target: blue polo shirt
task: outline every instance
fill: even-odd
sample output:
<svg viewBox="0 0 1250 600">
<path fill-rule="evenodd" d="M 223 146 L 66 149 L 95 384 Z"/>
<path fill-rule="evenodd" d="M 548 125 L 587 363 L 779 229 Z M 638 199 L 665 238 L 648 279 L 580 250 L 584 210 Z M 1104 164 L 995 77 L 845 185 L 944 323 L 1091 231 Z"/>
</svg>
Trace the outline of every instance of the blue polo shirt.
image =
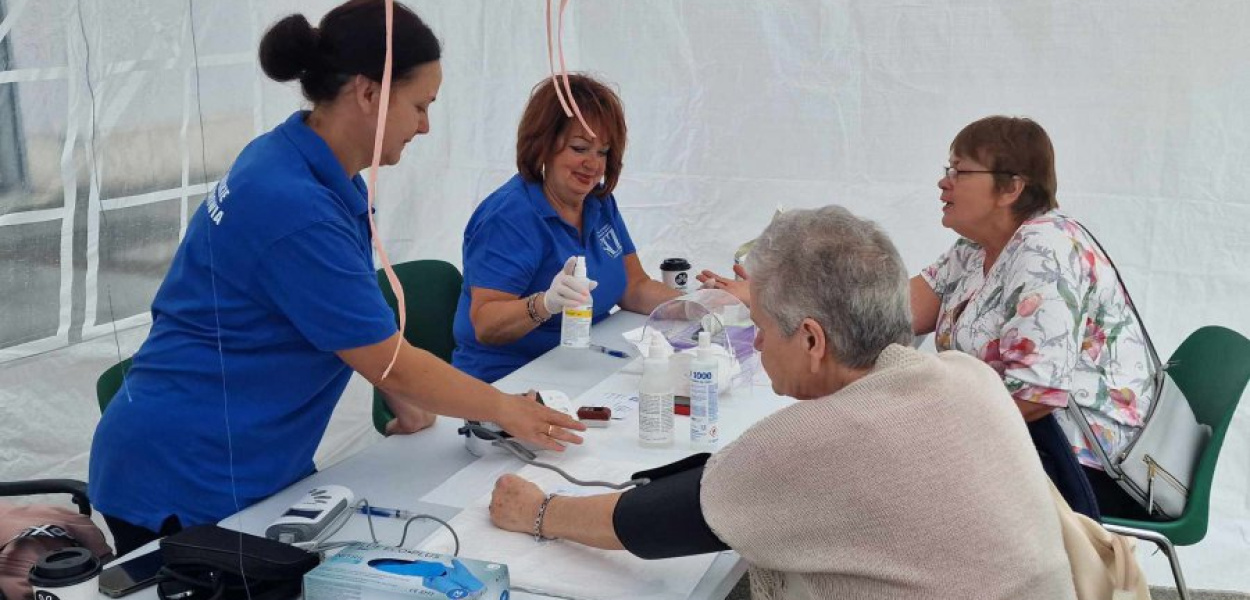
<svg viewBox="0 0 1250 600">
<path fill-rule="evenodd" d="M 523 297 L 545 290 L 570 256 L 586 256 L 588 277 L 599 283 L 592 293 L 594 322 L 602 320 L 619 301 L 625 291 L 627 282 L 624 259 L 636 251 L 613 196 L 600 197 L 592 193 L 584 202 L 582 233 L 562 220 L 547 200 L 540 183 L 525 181 L 518 173 L 477 207 L 465 230 L 463 245 L 464 284 L 456 314 L 454 331 L 457 347 L 453 355 L 453 365 L 467 373 L 488 382 L 494 382 L 559 344 L 562 317 L 558 314 L 514 343 L 500 346 L 488 346 L 478 342 L 470 319 L 471 287 L 491 289 Z"/>
<path fill-rule="evenodd" d="M 103 513 L 155 531 L 169 515 L 176 515 L 184 526 L 213 523 L 313 473 L 313 455 L 352 371 L 334 352 L 381 342 L 398 329 L 377 285 L 370 242 L 366 188 L 359 175 L 350 179 L 328 145 L 304 123 L 305 113 L 296 113 L 280 126 L 250 142 L 195 213 L 152 305 L 152 326 L 121 389 L 106 410 L 95 432 L 90 459 L 89 487 L 93 503 Z"/>
</svg>

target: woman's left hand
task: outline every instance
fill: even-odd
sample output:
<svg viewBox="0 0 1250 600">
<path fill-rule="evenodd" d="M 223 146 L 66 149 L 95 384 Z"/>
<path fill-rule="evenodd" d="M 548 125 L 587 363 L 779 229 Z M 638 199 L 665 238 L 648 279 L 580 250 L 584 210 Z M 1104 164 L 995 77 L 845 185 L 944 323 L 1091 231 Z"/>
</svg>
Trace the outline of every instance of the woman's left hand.
<svg viewBox="0 0 1250 600">
<path fill-rule="evenodd" d="M 498 479 L 495 485 L 489 508 L 491 520 L 496 527 L 509 531 L 532 534 L 537 513 L 545 496 L 542 490 L 535 484 L 514 474 L 505 474 Z"/>
</svg>

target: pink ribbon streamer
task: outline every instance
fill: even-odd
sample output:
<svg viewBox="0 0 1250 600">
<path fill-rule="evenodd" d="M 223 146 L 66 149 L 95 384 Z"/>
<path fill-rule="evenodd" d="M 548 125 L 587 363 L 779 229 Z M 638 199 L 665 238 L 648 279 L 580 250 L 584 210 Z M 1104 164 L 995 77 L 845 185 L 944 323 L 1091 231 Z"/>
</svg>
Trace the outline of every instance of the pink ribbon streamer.
<svg viewBox="0 0 1250 600">
<path fill-rule="evenodd" d="M 400 337 L 390 360 L 379 381 L 384 380 L 393 369 L 404 340 L 402 334 L 406 324 L 406 304 L 405 295 L 378 235 L 373 209 L 376 196 L 377 176 L 380 166 L 382 147 L 392 81 L 393 57 L 394 0 L 386 0 L 385 6 L 386 28 L 386 48 L 378 120 L 369 177 L 368 194 L 369 222 L 373 245 L 378 254 L 388 281 L 397 300 Z M 586 122 L 572 93 L 562 46 L 563 16 L 569 0 L 561 0 L 557 18 L 557 30 L 555 38 L 555 51 L 558 56 L 563 87 L 563 94 L 555 70 L 551 24 L 552 0 L 546 0 L 546 28 L 549 69 L 557 97 L 566 116 L 575 116 L 592 139 L 598 137 Z"/>
<path fill-rule="evenodd" d="M 379 170 L 392 81 L 393 55 L 393 28 L 394 0 L 386 0 L 385 6 L 386 28 L 386 48 L 377 128 L 370 170 L 367 200 L 369 211 L 369 224 L 373 245 L 379 256 L 385 273 L 397 300 L 400 336 L 390 361 L 378 381 L 385 379 L 394 367 L 399 352 L 404 342 L 403 332 L 406 324 L 406 305 L 404 293 L 378 235 L 373 209 L 376 194 L 377 176 Z"/>
<path fill-rule="evenodd" d="M 552 0 L 547 0 L 546 7 L 546 25 L 549 66 L 552 81 L 556 94 L 567 117 L 575 116 L 588 134 L 593 138 L 598 137 L 586 122 L 572 93 L 562 47 L 562 35 L 563 15 L 569 0 L 561 0 L 557 20 L 557 33 L 555 42 L 558 54 L 561 74 L 563 81 L 564 92 L 567 96 L 567 103 L 557 80 L 552 55 L 551 14 Z"/>
<path fill-rule="evenodd" d="M 555 72 L 553 49 L 553 38 L 551 28 L 551 20 L 552 0 L 547 0 L 546 5 L 546 17 L 545 22 L 546 28 L 547 48 L 549 67 L 549 71 L 551 75 L 551 80 L 557 96 L 566 117 L 572 117 L 573 113 L 566 102 L 557 79 Z"/>
</svg>

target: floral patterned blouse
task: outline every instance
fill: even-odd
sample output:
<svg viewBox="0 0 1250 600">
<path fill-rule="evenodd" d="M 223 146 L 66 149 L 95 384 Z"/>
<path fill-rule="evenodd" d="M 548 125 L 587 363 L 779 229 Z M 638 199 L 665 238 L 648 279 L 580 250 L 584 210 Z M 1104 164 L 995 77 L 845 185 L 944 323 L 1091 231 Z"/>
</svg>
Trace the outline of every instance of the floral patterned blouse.
<svg viewBox="0 0 1250 600">
<path fill-rule="evenodd" d="M 938 351 L 955 349 L 981 358 L 1000 374 L 1015 399 L 1061 408 L 1073 400 L 1085 407 L 1094 433 L 1111 456 L 1125 446 L 1142 423 L 1150 402 L 1154 367 L 1143 338 L 1141 326 L 1130 309 L 1112 266 L 1072 218 L 1054 210 L 1023 221 L 987 273 L 984 268 L 985 252 L 979 245 L 963 238 L 920 274 L 941 299 L 935 341 Z M 1102 468 L 1068 411 L 1055 412 L 1082 465 Z"/>
</svg>

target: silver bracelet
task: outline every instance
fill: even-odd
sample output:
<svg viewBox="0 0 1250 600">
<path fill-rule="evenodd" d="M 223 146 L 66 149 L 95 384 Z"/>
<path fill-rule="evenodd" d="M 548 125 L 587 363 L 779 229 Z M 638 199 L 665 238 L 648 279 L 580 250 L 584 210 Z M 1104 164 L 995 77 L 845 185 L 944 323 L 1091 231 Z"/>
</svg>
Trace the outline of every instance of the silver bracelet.
<svg viewBox="0 0 1250 600">
<path fill-rule="evenodd" d="M 542 532 L 542 527 L 546 511 L 547 511 L 549 504 L 556 494 L 552 493 L 547 495 L 541 504 L 535 519 L 533 531 L 534 540 L 537 542 L 556 539 L 544 536 Z"/>
</svg>

